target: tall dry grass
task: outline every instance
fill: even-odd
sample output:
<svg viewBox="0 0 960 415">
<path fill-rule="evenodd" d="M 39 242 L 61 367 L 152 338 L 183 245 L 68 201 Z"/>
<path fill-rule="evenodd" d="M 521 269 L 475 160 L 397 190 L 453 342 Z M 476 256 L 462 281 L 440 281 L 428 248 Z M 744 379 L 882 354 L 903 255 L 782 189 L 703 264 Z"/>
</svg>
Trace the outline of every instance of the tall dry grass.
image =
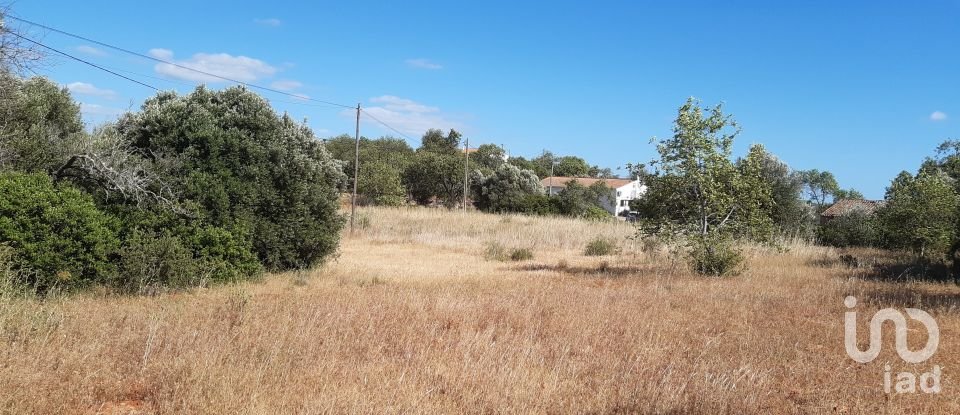
<svg viewBox="0 0 960 415">
<path fill-rule="evenodd" d="M 894 284 L 868 280 L 867 270 L 846 268 L 836 260 L 836 251 L 800 245 L 786 252 L 750 250 L 750 270 L 737 278 L 720 279 L 696 277 L 661 252 L 644 253 L 625 238 L 633 231 L 623 223 L 596 223 L 554 218 L 507 217 L 423 209 L 364 209 L 365 227 L 344 240 L 339 258 L 313 273 L 274 275 L 263 282 L 152 297 L 114 297 L 93 293 L 44 301 L 7 295 L 0 303 L 0 412 L 11 413 L 659 413 L 959 413 L 960 402 L 955 372 L 960 366 L 957 286 L 915 282 Z M 862 320 L 883 306 L 920 306 L 935 316 L 942 331 L 940 350 L 928 364 L 906 365 L 892 352 L 893 336 L 884 337 L 884 353 L 872 364 L 860 365 L 846 357 L 843 346 L 843 303 L 846 294 L 860 298 Z M 943 392 L 938 395 L 885 395 L 882 389 L 883 364 L 889 362 L 897 370 L 928 370 L 934 363 L 944 367 Z M 504 262 L 483 259 L 483 250 L 488 243 L 530 248 L 536 256 L 530 261 Z M 585 243 L 599 237 L 622 241 L 619 255 L 583 257 Z M 916 334 L 910 342 L 915 349 L 926 339 Z"/>
</svg>

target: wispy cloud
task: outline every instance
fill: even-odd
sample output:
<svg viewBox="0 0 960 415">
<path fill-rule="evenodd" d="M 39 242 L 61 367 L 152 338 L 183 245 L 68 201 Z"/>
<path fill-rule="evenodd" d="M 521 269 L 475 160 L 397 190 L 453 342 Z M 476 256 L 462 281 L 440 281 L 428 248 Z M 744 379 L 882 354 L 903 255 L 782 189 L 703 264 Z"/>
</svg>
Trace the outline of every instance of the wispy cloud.
<svg viewBox="0 0 960 415">
<path fill-rule="evenodd" d="M 108 99 L 115 99 L 117 95 L 115 91 L 112 90 L 99 88 L 90 83 L 78 82 L 74 82 L 65 86 L 71 93 L 79 95 L 84 95 L 98 97 Z"/>
<path fill-rule="evenodd" d="M 117 108 L 108 107 L 97 104 L 85 103 L 80 103 L 80 110 L 82 114 L 88 117 L 105 118 L 114 118 L 126 112 L 126 110 Z"/>
<path fill-rule="evenodd" d="M 292 91 L 297 89 L 303 86 L 303 83 L 293 80 L 277 80 L 270 84 L 271 88 L 283 91 Z"/>
<path fill-rule="evenodd" d="M 175 60 L 173 51 L 157 48 L 149 51 L 150 55 L 156 58 L 172 62 L 184 67 L 244 82 L 252 82 L 275 74 L 278 70 L 274 67 L 260 60 L 244 56 L 235 56 L 224 53 L 211 54 L 203 53 L 194 54 L 189 60 Z M 191 81 L 206 82 L 226 82 L 219 78 L 161 62 L 153 67 L 157 73 L 173 78 Z"/>
<path fill-rule="evenodd" d="M 105 51 L 89 45 L 76 46 L 75 50 L 81 53 L 88 55 L 101 57 L 109 55 Z"/>
<path fill-rule="evenodd" d="M 405 61 L 408 66 L 414 68 L 421 69 L 434 70 L 438 70 L 443 69 L 443 66 L 427 59 L 419 58 L 414 59 L 408 59 Z"/>
<path fill-rule="evenodd" d="M 275 18 L 258 18 L 253 21 L 258 25 L 268 27 L 278 27 L 282 25 L 282 20 Z"/>
<path fill-rule="evenodd" d="M 948 118 L 947 114 L 941 111 L 934 111 L 928 118 L 932 121 L 944 121 Z"/>
<path fill-rule="evenodd" d="M 429 129 L 434 128 L 445 130 L 450 129 L 462 129 L 464 125 L 443 112 L 437 107 L 425 105 L 412 100 L 390 95 L 385 95 L 369 99 L 375 105 L 364 108 L 364 112 L 397 129 L 407 135 L 418 136 Z M 368 125 L 383 129 L 380 124 L 368 119 L 363 121 Z M 343 113 L 347 117 L 355 113 L 348 110 Z"/>
</svg>

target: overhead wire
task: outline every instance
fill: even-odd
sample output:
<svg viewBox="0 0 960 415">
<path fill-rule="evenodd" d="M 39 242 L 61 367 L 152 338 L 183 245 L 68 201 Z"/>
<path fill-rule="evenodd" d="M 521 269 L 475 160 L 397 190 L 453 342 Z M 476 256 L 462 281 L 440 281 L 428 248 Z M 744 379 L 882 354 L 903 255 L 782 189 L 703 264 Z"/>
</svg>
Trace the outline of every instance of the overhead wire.
<svg viewBox="0 0 960 415">
<path fill-rule="evenodd" d="M 280 101 L 292 104 L 301 105 L 311 105 L 303 101 L 317 102 L 321 104 L 348 109 L 357 109 L 357 107 L 313 98 L 230 78 L 213 73 L 134 51 L 46 25 L 8 14 L 4 17 L 53 32 L 128 54 L 159 63 L 190 71 L 225 81 L 234 83 L 248 87 L 282 95 L 292 97 L 301 102 Z M 116 72 L 103 66 L 90 62 L 23 36 L 11 31 L 6 32 L 61 55 L 154 90 L 158 91 L 161 89 Z M 381 125 L 407 139 L 412 141 L 413 139 L 398 129 L 383 121 L 361 107 L 360 112 Z M 187 85 L 188 83 L 154 77 L 118 69 L 120 71 L 131 73 L 145 77 Z"/>
</svg>

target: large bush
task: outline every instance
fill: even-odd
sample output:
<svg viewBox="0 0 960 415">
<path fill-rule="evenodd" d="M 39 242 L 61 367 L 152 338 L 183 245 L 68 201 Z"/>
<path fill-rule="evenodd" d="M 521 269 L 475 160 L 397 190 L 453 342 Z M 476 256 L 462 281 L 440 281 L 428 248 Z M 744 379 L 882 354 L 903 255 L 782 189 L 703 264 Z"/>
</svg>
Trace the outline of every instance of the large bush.
<svg viewBox="0 0 960 415">
<path fill-rule="evenodd" d="M 479 209 L 490 212 L 523 212 L 528 208 L 527 204 L 531 196 L 542 194 L 543 190 L 538 178 L 531 170 L 524 170 L 509 164 L 501 164 L 497 169 L 485 177 L 478 178 L 474 187 L 474 205 Z"/>
<path fill-rule="evenodd" d="M 152 158 L 171 158 L 175 160 L 165 175 L 164 180 L 178 190 L 180 202 L 195 212 L 198 220 L 213 227 L 225 229 L 234 236 L 249 235 L 251 247 L 264 266 L 272 271 L 308 267 L 319 263 L 335 251 L 344 219 L 338 212 L 337 191 L 345 179 L 342 170 L 308 128 L 285 115 L 279 117 L 264 99 L 240 87 L 214 92 L 201 87 L 185 97 L 166 91 L 146 101 L 141 112 L 125 115 L 116 127 L 138 151 Z"/>
<path fill-rule="evenodd" d="M 14 248 L 16 265 L 28 276 L 29 282 L 42 291 L 57 285 L 68 288 L 96 281 L 105 281 L 115 276 L 116 268 L 110 259 L 119 246 L 116 219 L 98 210 L 91 197 L 75 188 L 65 184 L 54 184 L 46 174 L 34 174 L 7 173 L 0 176 L 0 242 Z"/>
<path fill-rule="evenodd" d="M 861 211 L 855 211 L 839 216 L 820 226 L 817 230 L 817 240 L 823 245 L 839 247 L 851 247 L 856 246 L 867 247 L 874 246 L 879 242 L 878 237 L 879 234 L 876 220 L 873 216 Z"/>
</svg>

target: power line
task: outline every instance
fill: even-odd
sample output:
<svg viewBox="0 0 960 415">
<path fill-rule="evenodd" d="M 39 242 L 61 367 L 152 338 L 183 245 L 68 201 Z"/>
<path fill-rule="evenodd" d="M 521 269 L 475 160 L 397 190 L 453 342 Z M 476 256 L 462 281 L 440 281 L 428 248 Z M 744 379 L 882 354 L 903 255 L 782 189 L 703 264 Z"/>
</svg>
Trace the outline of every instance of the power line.
<svg viewBox="0 0 960 415">
<path fill-rule="evenodd" d="M 69 58 L 109 73 L 127 80 L 152 89 L 159 92 L 159 89 L 153 86 L 129 77 L 123 75 L 106 68 L 56 49 L 11 31 L 6 32 L 21 39 Z"/>
<path fill-rule="evenodd" d="M 168 65 L 245 86 L 295 98 L 299 100 L 304 100 L 353 110 L 355 107 L 328 101 L 321 100 L 304 96 L 229 78 L 219 75 L 144 54 L 62 30 L 8 14 L 4 17 L 61 34 L 145 59 Z M 103 67 L 60 51 L 12 32 L 8 32 L 30 42 L 70 58 L 102 70 L 122 78 L 153 89 L 159 91 L 157 88 L 115 72 Z M 405 138 L 412 141 L 413 139 L 396 128 L 379 119 L 368 112 L 361 109 L 368 117 Z M 305 105 L 310 105 L 302 102 L 287 102 L 292 104 Z"/>
<path fill-rule="evenodd" d="M 413 139 L 397 129 L 391 126 L 377 118 L 365 110 L 361 109 L 361 112 L 368 116 L 370 118 L 391 130 L 399 134 L 403 137 L 409 140 L 413 141 Z"/>
<path fill-rule="evenodd" d="M 127 49 L 102 42 L 79 35 L 14 16 L 8 15 L 7 17 L 14 20 L 68 36 L 145 59 L 191 71 L 215 78 L 253 88 L 293 97 L 299 99 L 304 99 L 329 105 L 345 108 L 354 109 L 354 107 L 333 102 L 315 99 L 296 94 L 237 80 L 180 64 L 140 53 Z"/>
</svg>

